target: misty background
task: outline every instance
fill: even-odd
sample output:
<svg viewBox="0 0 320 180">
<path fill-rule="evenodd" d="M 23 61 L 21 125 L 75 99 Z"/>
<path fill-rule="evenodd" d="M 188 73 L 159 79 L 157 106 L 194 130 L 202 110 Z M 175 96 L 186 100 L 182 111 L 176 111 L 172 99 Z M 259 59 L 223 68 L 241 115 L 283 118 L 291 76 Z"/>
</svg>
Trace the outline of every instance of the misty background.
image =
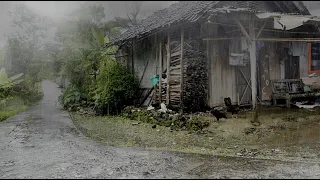
<svg viewBox="0 0 320 180">
<path fill-rule="evenodd" d="M 21 3 L 25 4 L 32 9 L 32 10 L 40 15 L 50 17 L 54 22 L 58 22 L 62 20 L 67 14 L 76 9 L 83 3 L 96 4 L 102 5 L 104 7 L 106 16 L 105 21 L 111 20 L 115 17 L 126 17 L 126 5 L 131 1 L 0 1 L 0 22 L 1 26 L 0 31 L 0 46 L 4 45 L 6 41 L 6 35 L 12 31 L 11 22 L 11 18 L 8 13 L 11 8 L 17 3 Z M 162 9 L 169 7 L 172 4 L 179 1 L 143 1 L 140 12 L 137 18 L 140 20 L 150 15 L 156 11 Z M 302 1 L 308 9 L 312 15 L 320 16 L 320 5 L 319 1 Z M 49 34 L 53 34 L 49 38 L 53 36 L 55 30 L 51 28 Z"/>
<path fill-rule="evenodd" d="M 21 3 L 26 5 L 34 11 L 40 15 L 49 17 L 55 22 L 62 21 L 65 16 L 69 13 L 78 8 L 81 4 L 85 3 L 94 4 L 98 4 L 104 7 L 106 16 L 104 21 L 108 21 L 114 19 L 114 17 L 122 17 L 126 18 L 126 4 L 130 3 L 130 1 L 0 1 L 0 22 L 1 26 L 0 31 L 0 46 L 3 46 L 6 42 L 6 36 L 12 31 L 11 22 L 12 20 L 8 12 L 13 8 L 15 4 Z M 140 12 L 138 15 L 137 19 L 141 20 L 141 19 L 145 18 L 155 12 L 155 11 L 169 7 L 172 4 L 179 1 L 143 1 Z M 56 30 L 52 29 L 49 32 L 49 38 L 52 38 Z"/>
</svg>

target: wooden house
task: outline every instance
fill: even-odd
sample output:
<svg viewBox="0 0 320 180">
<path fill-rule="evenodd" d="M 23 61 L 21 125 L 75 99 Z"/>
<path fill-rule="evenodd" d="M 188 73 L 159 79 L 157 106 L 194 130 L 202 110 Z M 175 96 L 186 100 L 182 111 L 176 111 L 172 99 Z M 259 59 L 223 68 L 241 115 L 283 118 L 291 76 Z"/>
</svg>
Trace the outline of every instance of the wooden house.
<svg viewBox="0 0 320 180">
<path fill-rule="evenodd" d="M 230 97 L 233 103 L 237 103 L 241 105 L 250 104 L 254 107 L 258 103 L 271 102 L 272 94 L 272 88 L 271 81 L 285 79 L 302 79 L 311 83 L 318 80 L 310 80 L 309 75 L 320 73 L 320 55 L 311 56 L 318 50 L 319 33 L 318 18 L 312 16 L 301 1 L 180 1 L 165 9 L 156 12 L 136 25 L 132 27 L 111 42 L 107 46 L 118 45 L 119 49 L 116 58 L 129 66 L 139 79 L 142 92 L 141 104 L 149 105 L 152 99 L 182 109 L 186 107 L 193 108 L 190 103 L 199 103 L 193 110 L 201 108 L 199 104 L 214 106 L 224 104 L 224 97 Z M 159 75 L 160 79 L 159 86 L 153 87 L 150 82 L 150 78 L 155 75 Z"/>
</svg>

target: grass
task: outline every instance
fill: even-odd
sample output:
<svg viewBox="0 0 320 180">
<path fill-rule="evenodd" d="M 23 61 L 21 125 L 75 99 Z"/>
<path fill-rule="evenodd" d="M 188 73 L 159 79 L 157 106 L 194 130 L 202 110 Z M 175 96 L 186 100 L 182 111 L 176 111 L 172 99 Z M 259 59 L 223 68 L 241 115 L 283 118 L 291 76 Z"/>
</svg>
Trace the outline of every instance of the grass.
<svg viewBox="0 0 320 180">
<path fill-rule="evenodd" d="M 109 116 L 101 117 L 83 117 L 76 113 L 71 114 L 74 124 L 87 136 L 111 146 L 129 146 L 140 147 L 150 149 L 156 149 L 195 153 L 229 156 L 245 155 L 247 150 L 249 152 L 259 151 L 254 157 L 269 159 L 284 159 L 289 160 L 318 159 L 318 152 L 320 148 L 320 143 L 318 139 L 320 138 L 320 120 L 319 111 L 316 110 L 312 111 L 301 109 L 263 108 L 259 114 L 260 126 L 252 126 L 251 122 L 252 112 L 244 112 L 238 115 L 237 119 L 228 118 L 216 122 L 212 116 L 204 117 L 212 119 L 210 126 L 201 132 L 193 133 L 186 131 L 170 131 L 170 128 L 159 126 L 153 129 L 151 124 L 141 122 L 120 117 Z"/>
<path fill-rule="evenodd" d="M 5 105 L 0 106 L 0 121 L 4 121 L 4 120 L 26 110 L 30 107 L 39 103 L 39 100 L 30 98 L 31 101 L 32 99 L 32 102 L 25 102 L 26 100 L 18 96 L 13 96 L 13 97 L 8 99 Z M 39 93 L 43 93 L 42 92 L 41 82 L 39 82 L 34 85 Z"/>
<path fill-rule="evenodd" d="M 6 106 L 4 107 L 0 107 L 0 121 L 2 121 L 19 113 L 26 110 L 28 108 L 25 104 L 24 106 L 24 102 L 21 98 L 17 97 L 14 97 L 8 101 Z"/>
</svg>

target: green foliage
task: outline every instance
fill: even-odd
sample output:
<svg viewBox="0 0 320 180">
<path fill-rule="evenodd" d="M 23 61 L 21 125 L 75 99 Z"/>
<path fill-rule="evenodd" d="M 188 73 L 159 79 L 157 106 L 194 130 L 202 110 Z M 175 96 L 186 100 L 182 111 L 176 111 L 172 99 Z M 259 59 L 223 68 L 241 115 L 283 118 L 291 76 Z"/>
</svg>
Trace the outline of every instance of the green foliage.
<svg viewBox="0 0 320 180">
<path fill-rule="evenodd" d="M 24 105 L 31 106 L 35 104 L 40 101 L 43 97 L 43 93 L 38 90 L 39 87 L 34 86 L 30 87 L 30 85 L 24 82 L 24 83 L 21 84 L 13 88 L 13 96 L 15 96 L 19 97 L 24 101 Z"/>
<path fill-rule="evenodd" d="M 6 72 L 4 68 L 3 67 L 0 71 L 0 107 L 2 107 L 6 106 L 6 105 L 9 100 L 11 100 L 13 92 L 13 86 L 17 85 L 23 81 L 23 79 L 19 79 L 20 77 L 24 75 L 21 73 L 13 76 L 9 78 L 8 77 Z"/>
<path fill-rule="evenodd" d="M 0 71 L 0 89 L 3 89 L 10 88 L 14 85 L 21 83 L 24 80 L 22 79 L 18 79 L 21 78 L 23 75 L 23 73 L 17 74 L 9 78 L 8 77 L 6 72 L 4 68 L 3 67 Z"/>
<path fill-rule="evenodd" d="M 6 66 L 8 70 L 8 74 L 10 75 L 22 73 L 25 74 L 25 81 L 31 88 L 36 83 L 44 79 L 49 77 L 52 73 L 50 71 L 49 54 L 44 47 L 44 41 L 47 37 L 47 30 L 54 25 L 53 21 L 49 18 L 44 16 L 39 15 L 32 10 L 24 4 L 16 4 L 10 13 L 12 20 L 12 30 L 8 37 L 6 46 L 5 50 Z"/>
<path fill-rule="evenodd" d="M 134 75 L 130 72 L 128 68 L 118 62 L 114 60 L 108 60 L 107 62 L 103 62 L 100 64 L 99 73 L 97 77 L 96 88 L 94 92 L 93 98 L 95 102 L 96 107 L 98 107 L 104 114 L 108 109 L 112 113 L 119 113 L 122 108 L 127 105 L 131 104 L 133 99 L 136 97 L 137 91 L 139 87 L 138 82 Z"/>
<path fill-rule="evenodd" d="M 69 109 L 74 111 L 78 107 L 80 106 L 82 102 L 86 99 L 84 95 L 74 86 L 70 85 L 72 86 L 67 87 L 63 94 L 59 97 L 59 101 L 60 101 L 64 108 Z"/>
<path fill-rule="evenodd" d="M 24 103 L 22 99 L 20 97 L 16 96 L 12 96 L 8 98 L 7 97 L 5 104 L 0 103 L 0 121 L 2 121 L 20 112 L 24 111 L 27 107 Z"/>
<path fill-rule="evenodd" d="M 43 95 L 35 90 L 36 89 L 31 89 L 26 86 L 26 82 L 21 78 L 23 75 L 22 73 L 12 76 L 8 78 L 7 74 L 4 68 L 3 67 L 0 71 L 0 121 L 1 121 L 18 113 L 26 109 L 26 107 L 31 105 L 37 102 L 41 99 Z"/>
<path fill-rule="evenodd" d="M 120 33 L 122 29 L 126 29 L 129 28 L 130 20 L 126 18 L 119 17 L 115 17 L 115 19 L 108 22 L 104 25 L 104 29 L 107 33 L 107 34 L 111 39 L 116 37 L 121 34 Z"/>
<path fill-rule="evenodd" d="M 135 95 L 138 88 L 138 84 L 136 79 L 126 67 L 116 62 L 112 54 L 116 53 L 117 47 L 112 47 L 104 48 L 103 46 L 109 42 L 110 37 L 112 38 L 120 33 L 120 27 L 128 27 L 123 22 L 127 24 L 126 19 L 118 18 L 114 21 L 104 23 L 103 20 L 105 16 L 103 7 L 99 6 L 85 4 L 69 14 L 69 18 L 64 22 L 59 24 L 55 38 L 58 42 L 61 48 L 56 55 L 57 59 L 61 59 L 61 75 L 66 77 L 73 86 L 67 89 L 61 97 L 61 102 L 65 108 L 75 109 L 79 106 L 83 105 L 82 101 L 86 101 L 86 104 L 91 104 L 103 114 L 110 110 L 110 113 L 119 112 L 122 107 L 131 103 Z M 55 65 L 58 66 L 60 62 L 56 61 Z M 60 68 L 57 66 L 55 72 Z"/>
<path fill-rule="evenodd" d="M 61 49 L 57 55 L 57 56 L 61 61 L 61 75 L 65 76 L 74 85 L 82 92 L 89 92 L 88 87 L 92 87 L 92 84 L 96 76 L 99 62 L 101 59 L 101 45 L 104 45 L 105 41 L 104 36 L 104 32 L 100 30 L 103 23 L 101 22 L 105 16 L 103 7 L 94 5 L 83 5 L 70 14 L 68 20 L 59 24 L 55 38 L 60 45 Z"/>
<path fill-rule="evenodd" d="M 5 65 L 5 48 L 4 47 L 0 47 L 0 67 L 5 67 L 6 63 Z"/>
<path fill-rule="evenodd" d="M 138 109 L 131 106 L 126 106 L 122 111 L 121 116 L 132 120 L 135 120 L 158 125 L 168 127 L 173 130 L 181 130 L 196 131 L 200 131 L 209 126 L 211 122 L 211 116 L 210 118 L 202 116 L 193 116 L 195 115 L 186 116 L 172 112 L 172 114 L 160 112 L 155 110 Z"/>
<path fill-rule="evenodd" d="M 197 131 L 204 129 L 204 128 L 209 126 L 210 125 L 210 121 L 207 119 L 206 119 L 199 117 L 192 117 L 187 121 L 186 126 L 186 127 L 188 130 Z"/>
</svg>

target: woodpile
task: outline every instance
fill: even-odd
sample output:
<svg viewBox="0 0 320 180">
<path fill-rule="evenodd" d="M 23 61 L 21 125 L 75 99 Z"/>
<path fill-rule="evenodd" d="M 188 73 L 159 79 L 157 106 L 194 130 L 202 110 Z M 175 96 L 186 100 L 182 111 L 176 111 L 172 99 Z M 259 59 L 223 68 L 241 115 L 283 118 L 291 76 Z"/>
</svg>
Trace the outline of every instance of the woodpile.
<svg viewBox="0 0 320 180">
<path fill-rule="evenodd" d="M 171 42 L 170 74 L 170 96 L 169 105 L 166 104 L 166 96 L 167 84 L 166 69 L 162 75 L 162 85 L 161 102 L 165 103 L 169 109 L 177 111 L 180 109 L 181 80 L 180 82 L 181 75 L 180 68 L 183 67 L 183 96 L 184 112 L 194 112 L 201 111 L 206 105 L 207 93 L 207 69 L 206 58 L 204 54 L 200 51 L 200 44 L 196 41 L 190 40 L 184 42 L 183 63 L 182 67 L 180 63 L 181 53 L 181 47 L 180 42 L 176 41 Z M 159 102 L 159 89 L 160 88 L 156 87 L 156 92 L 154 98 L 154 102 Z"/>
<path fill-rule="evenodd" d="M 204 54 L 200 50 L 200 46 L 199 42 L 195 41 L 186 41 L 184 45 L 184 88 L 183 97 L 184 107 L 184 111 L 188 112 L 192 112 L 201 111 L 206 105 L 207 93 L 207 67 L 206 58 Z"/>
</svg>

